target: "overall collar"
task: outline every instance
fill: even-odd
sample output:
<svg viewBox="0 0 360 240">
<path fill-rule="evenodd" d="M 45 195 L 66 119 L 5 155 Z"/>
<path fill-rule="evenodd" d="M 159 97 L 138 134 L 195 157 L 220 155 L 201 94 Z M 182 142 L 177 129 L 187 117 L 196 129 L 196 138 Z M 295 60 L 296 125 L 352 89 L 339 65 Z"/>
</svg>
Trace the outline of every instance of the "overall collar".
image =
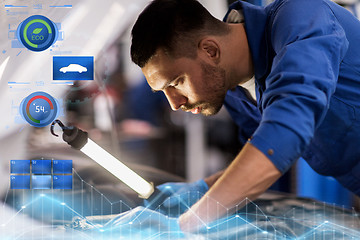
<svg viewBox="0 0 360 240">
<path fill-rule="evenodd" d="M 262 7 L 253 5 L 243 1 L 238 1 L 232 4 L 231 4 L 227 13 L 224 18 L 225 23 L 230 15 L 232 18 L 235 14 L 231 13 L 232 9 L 238 10 L 241 16 L 243 16 L 245 24 L 245 29 L 248 40 L 250 50 L 253 62 L 254 68 L 255 79 L 257 80 L 261 79 L 267 75 L 269 71 L 270 66 L 268 48 L 271 47 L 270 43 L 266 36 L 268 16 L 268 7 Z"/>
</svg>

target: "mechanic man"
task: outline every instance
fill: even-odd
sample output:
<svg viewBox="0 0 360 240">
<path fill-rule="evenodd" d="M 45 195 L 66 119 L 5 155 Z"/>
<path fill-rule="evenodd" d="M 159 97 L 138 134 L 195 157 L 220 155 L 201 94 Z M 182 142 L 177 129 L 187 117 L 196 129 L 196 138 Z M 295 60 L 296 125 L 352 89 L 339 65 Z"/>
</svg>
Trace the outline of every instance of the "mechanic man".
<svg viewBox="0 0 360 240">
<path fill-rule="evenodd" d="M 239 137 L 245 145 L 227 169 L 203 180 L 193 183 L 165 184 L 158 189 L 163 190 L 165 185 L 174 189 L 175 193 L 197 190 L 207 193 L 186 212 L 180 216 L 179 223 L 182 231 L 193 231 L 218 218 L 245 198 L 254 199 L 276 181 L 299 157 L 303 157 L 317 173 L 335 177 L 340 183 L 359 196 L 360 189 L 360 22 L 346 10 L 329 0 L 278 0 L 263 8 L 239 1 L 232 4 L 223 22 L 212 17 L 206 9 L 195 0 L 154 0 L 142 12 L 132 30 L 131 58 L 141 68 L 152 90 L 164 92 L 173 110 L 179 109 L 197 114 L 210 115 L 216 114 L 224 104 L 240 129 Z M 239 86 L 255 76 L 256 99 L 252 98 L 248 90 Z M 224 207 L 220 211 L 218 203 Z"/>
</svg>

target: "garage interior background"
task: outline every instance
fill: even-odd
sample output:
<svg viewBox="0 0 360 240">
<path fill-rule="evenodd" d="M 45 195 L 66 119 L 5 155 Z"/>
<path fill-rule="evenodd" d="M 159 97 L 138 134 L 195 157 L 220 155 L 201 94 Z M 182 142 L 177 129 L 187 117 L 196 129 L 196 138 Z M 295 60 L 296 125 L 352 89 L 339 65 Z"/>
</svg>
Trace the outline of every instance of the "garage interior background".
<svg viewBox="0 0 360 240">
<path fill-rule="evenodd" d="M 109 193 L 114 199 L 128 199 L 129 208 L 138 206 L 141 201 L 134 201 L 130 196 L 134 196 L 123 186 L 119 187 L 123 191 L 113 195 L 112 186 L 106 185 L 114 180 L 88 160 L 83 158 L 74 151 L 66 149 L 60 140 L 50 135 L 48 127 L 36 128 L 29 126 L 19 118 L 18 105 L 22 98 L 36 89 L 45 89 L 59 100 L 62 110 L 59 117 L 69 125 L 75 125 L 89 132 L 89 136 L 101 146 L 129 165 L 140 170 L 144 178 L 149 177 L 158 185 L 166 180 L 179 181 L 195 181 L 224 168 L 230 163 L 241 148 L 237 140 L 237 129 L 224 108 L 215 116 L 205 118 L 180 111 L 172 112 L 163 93 L 153 93 L 148 86 L 140 70 L 130 61 L 129 52 L 131 26 L 147 1 L 134 1 L 125 8 L 121 8 L 112 0 L 101 1 L 85 0 L 72 2 L 72 8 L 59 10 L 51 9 L 45 13 L 56 22 L 62 22 L 60 30 L 67 42 L 59 41 L 52 49 L 51 55 L 79 55 L 91 53 L 94 57 L 95 70 L 94 81 L 75 81 L 71 84 L 59 85 L 52 84 L 49 56 L 31 54 L 24 49 L 11 47 L 9 42 L 13 40 L 11 34 L 17 23 L 27 15 L 37 13 L 39 9 L 4 9 L 0 19 L 0 27 L 10 34 L 0 36 L 0 64 L 10 61 L 5 71 L 0 66 L 0 107 L 11 114 L 4 112 L 0 130 L 0 178 L 5 183 L 9 182 L 9 163 L 11 159 L 35 159 L 39 158 L 72 159 L 76 170 L 76 184 L 89 183 L 90 192 L 95 195 L 99 193 L 91 189 L 94 185 L 103 194 Z M 311 170 L 302 159 L 270 189 L 304 197 L 308 197 L 347 208 L 360 211 L 360 199 L 342 187 L 333 178 L 320 176 Z M 9 184 L 1 184 L 0 189 L 2 202 L 19 207 L 29 199 L 27 195 L 16 196 L 20 191 L 8 191 Z M 206 6 L 213 15 L 221 19 L 232 1 L 223 1 L 204 0 L 199 1 Z M 360 16 L 360 2 L 353 0 L 337 1 L 356 16 Z M 90 208 L 93 215 L 111 212 L 120 207 L 115 205 L 102 208 Z M 34 87 L 8 83 L 20 79 L 34 79 Z M 260 0 L 248 0 L 257 5 L 266 5 L 270 1 Z M 30 1 L 30 5 L 40 4 L 47 5 L 46 1 Z M 24 1 L 11 1 L 11 4 L 24 4 Z M 53 3 L 69 4 L 65 1 L 59 0 Z M 44 209 L 31 209 L 36 214 Z M 85 205 L 97 206 L 96 201 Z M 57 217 L 49 215 L 49 220 Z"/>
</svg>

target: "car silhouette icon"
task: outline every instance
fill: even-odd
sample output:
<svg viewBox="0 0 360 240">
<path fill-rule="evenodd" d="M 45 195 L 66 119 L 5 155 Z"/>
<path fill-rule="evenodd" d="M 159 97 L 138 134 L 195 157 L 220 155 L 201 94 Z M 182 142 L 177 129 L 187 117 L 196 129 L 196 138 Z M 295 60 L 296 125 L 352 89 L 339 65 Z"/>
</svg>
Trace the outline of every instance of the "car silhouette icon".
<svg viewBox="0 0 360 240">
<path fill-rule="evenodd" d="M 79 72 L 77 73 L 87 72 L 87 68 L 82 66 L 78 64 L 71 64 L 66 67 L 61 67 L 59 71 L 64 73 L 69 72 Z"/>
</svg>

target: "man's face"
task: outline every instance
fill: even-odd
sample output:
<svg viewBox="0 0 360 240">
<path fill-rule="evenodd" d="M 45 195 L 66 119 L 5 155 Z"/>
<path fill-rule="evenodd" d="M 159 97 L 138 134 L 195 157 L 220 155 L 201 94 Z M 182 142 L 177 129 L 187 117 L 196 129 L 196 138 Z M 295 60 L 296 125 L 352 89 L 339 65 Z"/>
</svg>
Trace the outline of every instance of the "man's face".
<svg viewBox="0 0 360 240">
<path fill-rule="evenodd" d="M 227 90 L 225 86 L 225 71 L 219 67 L 210 64 L 198 58 L 194 59 L 186 58 L 172 59 L 161 51 L 157 51 L 157 53 L 142 69 L 149 85 L 155 91 L 163 91 L 168 100 L 171 107 L 175 111 L 180 109 L 184 111 L 190 111 L 194 114 L 200 113 L 207 116 L 216 114 L 220 109 L 224 101 Z"/>
</svg>

